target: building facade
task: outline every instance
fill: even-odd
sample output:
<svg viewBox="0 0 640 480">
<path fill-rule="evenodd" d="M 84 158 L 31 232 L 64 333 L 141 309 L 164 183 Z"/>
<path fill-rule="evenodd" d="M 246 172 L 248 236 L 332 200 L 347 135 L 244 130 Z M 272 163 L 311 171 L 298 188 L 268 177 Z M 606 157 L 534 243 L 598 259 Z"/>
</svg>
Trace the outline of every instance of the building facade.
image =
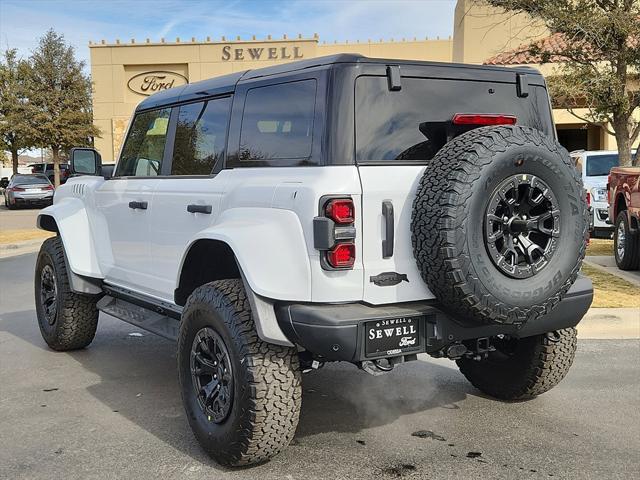
<svg viewBox="0 0 640 480">
<path fill-rule="evenodd" d="M 94 143 L 106 163 L 116 160 L 131 115 L 137 104 L 147 96 L 161 90 L 233 72 L 264 67 L 275 64 L 339 53 L 357 53 L 371 57 L 481 64 L 515 48 L 520 44 L 548 36 L 549 32 L 524 17 L 497 13 L 494 9 L 476 6 L 469 0 L 458 0 L 455 12 L 453 39 L 425 39 L 369 40 L 352 43 L 325 43 L 316 36 L 312 38 L 281 38 L 220 40 L 198 39 L 152 42 L 148 39 L 140 42 L 133 39 L 126 43 L 119 41 L 109 44 L 104 41 L 90 44 L 91 72 L 94 89 L 93 98 L 94 122 L 102 134 Z M 560 138 L 568 149 L 580 148 L 599 149 L 615 148 L 615 139 L 607 135 L 600 126 L 588 126 L 565 110 L 553 110 Z"/>
</svg>

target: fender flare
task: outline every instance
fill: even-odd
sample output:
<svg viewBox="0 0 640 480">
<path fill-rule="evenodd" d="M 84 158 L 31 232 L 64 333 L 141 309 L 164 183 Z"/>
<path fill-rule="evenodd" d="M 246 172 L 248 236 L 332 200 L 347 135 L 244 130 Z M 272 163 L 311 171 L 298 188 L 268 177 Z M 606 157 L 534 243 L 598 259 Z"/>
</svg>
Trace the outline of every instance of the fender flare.
<svg viewBox="0 0 640 480">
<path fill-rule="evenodd" d="M 57 232 L 61 238 L 70 272 L 76 275 L 100 279 L 105 278 L 99 265 L 92 234 L 92 228 L 84 204 L 79 198 L 66 197 L 41 211 L 37 218 L 37 225 L 40 229 Z M 52 224 L 50 218 L 55 222 L 55 230 Z"/>
<path fill-rule="evenodd" d="M 215 240 L 227 244 L 235 258 L 251 309 L 259 337 L 266 342 L 286 346 L 294 346 L 280 328 L 275 313 L 274 300 L 311 301 L 311 274 L 310 263 L 302 227 L 296 214 L 288 210 L 265 208 L 235 208 L 223 212 L 214 225 L 198 233 L 190 242 L 183 255 L 176 281 L 178 287 L 185 261 L 193 245 L 200 240 Z"/>
<path fill-rule="evenodd" d="M 242 207 L 225 210 L 212 226 L 199 232 L 190 241 L 184 253 L 177 273 L 176 288 L 179 284 L 181 272 L 188 254 L 195 242 L 207 239 L 221 241 L 230 247 L 247 284 L 255 294 L 268 299 L 288 301 L 311 301 L 311 271 L 310 262 L 302 227 L 298 217 L 293 211 L 281 209 Z"/>
</svg>

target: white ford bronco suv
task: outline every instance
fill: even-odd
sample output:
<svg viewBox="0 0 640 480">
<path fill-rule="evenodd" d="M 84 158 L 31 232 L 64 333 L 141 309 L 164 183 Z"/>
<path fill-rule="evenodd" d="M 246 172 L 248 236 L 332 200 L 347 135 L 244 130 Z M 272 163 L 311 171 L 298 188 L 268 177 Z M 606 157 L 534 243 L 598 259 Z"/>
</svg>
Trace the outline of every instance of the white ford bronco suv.
<svg viewBox="0 0 640 480">
<path fill-rule="evenodd" d="M 348 361 L 370 374 L 383 374 L 423 353 L 456 361 L 462 373 L 482 392 L 501 399 L 529 399 L 554 387 L 567 373 L 576 351 L 576 326 L 592 303 L 592 285 L 579 272 L 587 241 L 588 215 L 581 179 L 566 150 L 557 143 L 545 81 L 535 70 L 376 59 L 352 55 L 335 55 L 228 75 L 156 93 L 138 104 L 113 172 L 103 169 L 97 151 L 80 147 L 71 151 L 72 178 L 55 192 L 54 204 L 39 214 L 38 227 L 58 234 L 43 243 L 34 273 L 37 316 L 43 338 L 52 349 L 63 351 L 86 347 L 93 340 L 100 311 L 177 341 L 179 381 L 188 421 L 204 450 L 225 466 L 264 462 L 287 446 L 294 436 L 302 402 L 301 374 L 331 361 Z"/>
</svg>

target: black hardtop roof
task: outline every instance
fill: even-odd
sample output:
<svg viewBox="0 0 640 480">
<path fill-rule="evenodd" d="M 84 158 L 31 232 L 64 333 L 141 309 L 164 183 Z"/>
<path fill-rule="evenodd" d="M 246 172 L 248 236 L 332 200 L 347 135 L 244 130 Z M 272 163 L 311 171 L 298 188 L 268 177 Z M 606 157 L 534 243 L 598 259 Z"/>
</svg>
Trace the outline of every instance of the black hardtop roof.
<svg viewBox="0 0 640 480">
<path fill-rule="evenodd" d="M 136 110 L 144 110 L 205 97 L 219 95 L 233 92 L 239 81 L 298 71 L 304 69 L 334 64 L 375 64 L 416 66 L 479 70 L 486 72 L 494 71 L 499 72 L 523 73 L 541 76 L 540 72 L 533 68 L 527 67 L 508 67 L 425 61 L 371 58 L 356 54 L 337 54 L 295 61 L 257 69 L 238 72 L 192 83 L 159 92 L 148 97 L 139 104 Z"/>
</svg>

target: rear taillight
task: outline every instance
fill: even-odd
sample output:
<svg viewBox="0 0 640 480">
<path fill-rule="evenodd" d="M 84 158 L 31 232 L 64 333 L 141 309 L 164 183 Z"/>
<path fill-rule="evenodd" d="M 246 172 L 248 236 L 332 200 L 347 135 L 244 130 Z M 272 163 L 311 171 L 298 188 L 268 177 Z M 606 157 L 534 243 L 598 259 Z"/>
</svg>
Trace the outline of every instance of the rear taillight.
<svg viewBox="0 0 640 480">
<path fill-rule="evenodd" d="M 479 126 L 502 125 L 515 125 L 518 118 L 512 115 L 500 114 L 466 114 L 458 113 L 453 116 L 452 121 L 453 125 L 472 125 Z"/>
<path fill-rule="evenodd" d="M 49 185 L 45 187 L 43 187 L 43 190 L 54 190 L 54 186 L 53 185 Z"/>
<path fill-rule="evenodd" d="M 340 269 L 349 268 L 353 268 L 355 261 L 355 243 L 340 243 L 327 252 L 327 260 L 331 267 Z"/>
<path fill-rule="evenodd" d="M 327 204 L 325 208 L 325 215 L 335 222 L 342 225 L 345 224 L 350 224 L 354 222 L 355 212 L 354 204 L 352 199 L 332 199 Z"/>
<path fill-rule="evenodd" d="M 324 270 L 335 270 L 352 269 L 355 263 L 356 255 L 356 249 L 354 241 L 356 236 L 355 219 L 355 206 L 352 198 L 330 198 L 324 197 L 320 203 L 319 216 L 314 219 L 314 247 L 320 251 L 321 264 Z"/>
<path fill-rule="evenodd" d="M 586 194 L 586 198 L 587 206 L 590 207 L 591 205 L 591 195 L 589 191 L 587 191 Z"/>
<path fill-rule="evenodd" d="M 25 189 L 21 187 L 20 187 L 15 186 L 8 189 L 10 191 L 25 191 Z"/>
<path fill-rule="evenodd" d="M 611 191 L 610 187 L 611 183 L 611 174 L 608 175 L 608 176 L 606 188 L 607 190 L 607 200 L 608 204 L 611 204 Z"/>
</svg>

